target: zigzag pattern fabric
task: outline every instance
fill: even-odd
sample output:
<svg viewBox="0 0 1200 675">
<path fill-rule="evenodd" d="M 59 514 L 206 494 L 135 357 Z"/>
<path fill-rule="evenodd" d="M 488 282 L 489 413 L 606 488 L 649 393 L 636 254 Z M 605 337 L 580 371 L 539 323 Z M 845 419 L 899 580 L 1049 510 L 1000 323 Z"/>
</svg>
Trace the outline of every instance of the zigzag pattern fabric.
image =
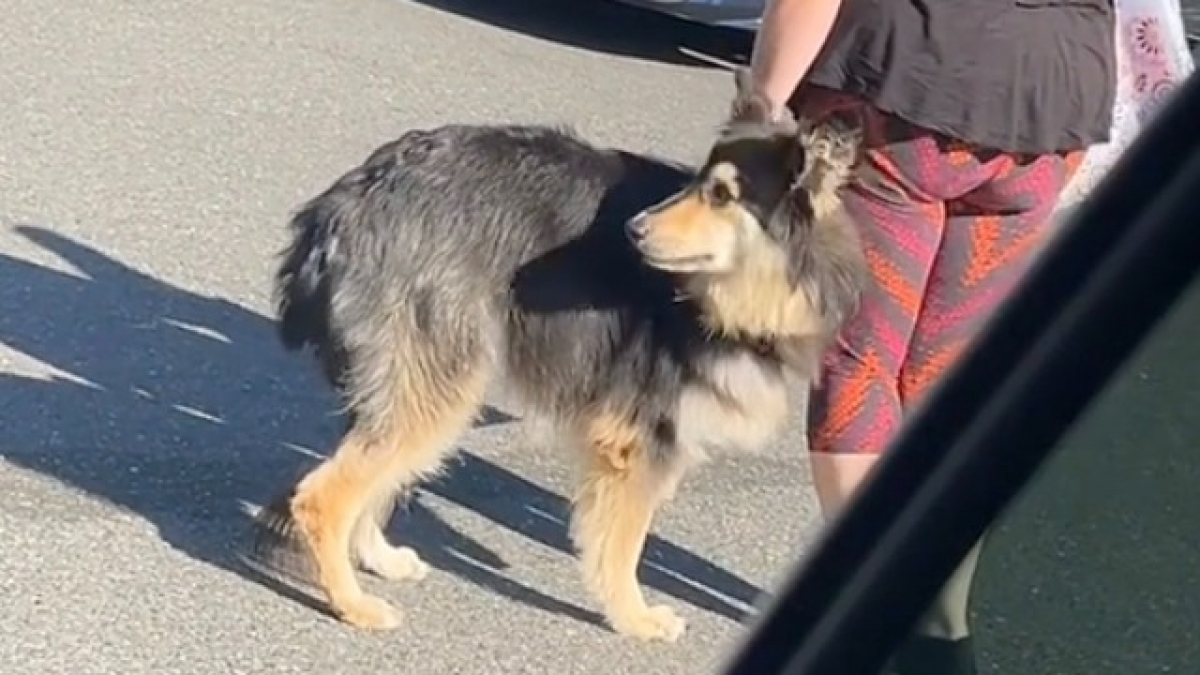
<svg viewBox="0 0 1200 675">
<path fill-rule="evenodd" d="M 1024 156 L 977 148 L 915 126 L 845 96 L 822 90 L 808 90 L 797 100 L 797 112 L 813 119 L 852 106 L 865 122 L 865 157 L 860 175 L 845 193 L 845 206 L 859 224 L 874 283 L 827 358 L 821 384 L 811 395 L 808 427 L 810 451 L 828 453 L 883 453 L 902 423 L 905 415 L 954 363 L 1021 278 L 1054 227 L 1051 217 L 1058 195 L 1078 167 L 1083 152 L 1058 155 Z"/>
</svg>

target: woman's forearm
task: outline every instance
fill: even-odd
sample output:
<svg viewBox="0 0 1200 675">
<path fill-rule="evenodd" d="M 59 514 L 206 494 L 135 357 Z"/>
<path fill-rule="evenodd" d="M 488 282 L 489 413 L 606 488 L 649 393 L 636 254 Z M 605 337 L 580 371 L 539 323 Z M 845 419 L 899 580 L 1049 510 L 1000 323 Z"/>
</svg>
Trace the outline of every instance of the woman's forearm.
<svg viewBox="0 0 1200 675">
<path fill-rule="evenodd" d="M 828 37 L 841 4 L 841 0 L 768 0 L 761 26 L 756 39 L 751 64 L 753 79 L 776 111 L 781 110 L 809 69 Z"/>
</svg>

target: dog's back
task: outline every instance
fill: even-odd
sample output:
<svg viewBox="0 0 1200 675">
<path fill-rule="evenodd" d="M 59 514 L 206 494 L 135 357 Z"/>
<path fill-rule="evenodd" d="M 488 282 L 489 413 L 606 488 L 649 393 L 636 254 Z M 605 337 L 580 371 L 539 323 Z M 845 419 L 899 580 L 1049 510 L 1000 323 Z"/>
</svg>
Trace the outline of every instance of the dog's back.
<svg viewBox="0 0 1200 675">
<path fill-rule="evenodd" d="M 414 340 L 445 345 L 439 353 L 468 352 L 501 344 L 486 333 L 504 325 L 537 333 L 536 318 L 587 307 L 611 313 L 621 304 L 670 304 L 672 291 L 662 275 L 643 267 L 621 228 L 637 210 L 678 190 L 691 176 L 680 168 L 645 157 L 594 148 L 570 134 L 550 128 L 449 126 L 410 132 L 382 147 L 298 211 L 290 223 L 291 239 L 275 279 L 280 338 L 289 349 L 315 348 L 331 381 L 360 401 L 364 385 L 345 372 L 345 351 L 359 346 L 361 351 L 411 348 Z M 402 318 L 411 334 L 397 344 L 394 321 Z M 378 381 L 382 374 L 358 374 L 360 380 Z M 542 336 L 553 341 L 564 336 Z"/>
</svg>

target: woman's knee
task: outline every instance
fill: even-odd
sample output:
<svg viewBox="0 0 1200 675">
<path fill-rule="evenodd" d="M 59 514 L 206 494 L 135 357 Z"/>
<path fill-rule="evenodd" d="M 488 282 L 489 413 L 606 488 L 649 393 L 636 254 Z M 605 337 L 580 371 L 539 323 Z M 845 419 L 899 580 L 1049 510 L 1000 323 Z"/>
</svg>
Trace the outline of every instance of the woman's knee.
<svg viewBox="0 0 1200 675">
<path fill-rule="evenodd" d="M 897 368 L 880 359 L 878 353 L 870 351 L 860 352 L 844 341 L 830 351 L 821 380 L 809 394 L 807 432 L 810 452 L 838 454 L 880 454 L 901 424 L 902 410 L 898 387 L 899 373 Z"/>
</svg>

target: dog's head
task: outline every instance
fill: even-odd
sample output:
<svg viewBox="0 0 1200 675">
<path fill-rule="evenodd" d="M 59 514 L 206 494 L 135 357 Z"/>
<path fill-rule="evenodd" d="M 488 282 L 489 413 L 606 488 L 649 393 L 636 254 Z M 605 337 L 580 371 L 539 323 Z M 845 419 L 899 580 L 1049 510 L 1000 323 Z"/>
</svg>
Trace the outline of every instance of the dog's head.
<svg viewBox="0 0 1200 675">
<path fill-rule="evenodd" d="M 641 212 L 627 223 L 628 234 L 650 266 L 687 277 L 685 285 L 693 296 L 706 296 L 717 301 L 706 308 L 711 320 L 724 332 L 779 336 L 806 332 L 816 317 L 803 318 L 801 306 L 818 305 L 826 287 L 839 282 L 821 276 L 824 268 L 855 256 L 843 240 L 854 236 L 841 208 L 839 192 L 858 162 L 861 126 L 846 116 L 814 122 L 793 119 L 789 112 L 774 118 L 763 98 L 750 88 L 744 72 L 738 72 L 738 92 L 730 116 L 695 179 L 678 194 Z"/>
</svg>

